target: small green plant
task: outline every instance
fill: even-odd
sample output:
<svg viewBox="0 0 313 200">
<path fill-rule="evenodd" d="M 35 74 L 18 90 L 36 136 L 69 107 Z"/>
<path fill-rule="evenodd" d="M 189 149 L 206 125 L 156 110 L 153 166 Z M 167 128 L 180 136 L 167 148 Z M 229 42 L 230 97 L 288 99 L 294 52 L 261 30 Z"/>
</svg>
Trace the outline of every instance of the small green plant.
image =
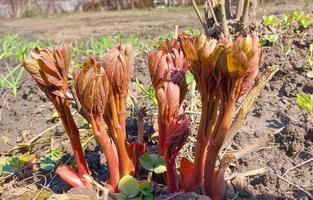
<svg viewBox="0 0 313 200">
<path fill-rule="evenodd" d="M 15 66 L 17 67 L 11 68 L 7 66 L 6 65 L 7 70 L 4 74 L 0 74 L 0 87 L 5 87 L 3 88 L 11 89 L 13 93 L 14 96 L 18 95 L 17 94 L 17 90 L 23 75 L 24 69 L 19 65 Z"/>
<path fill-rule="evenodd" d="M 307 17 L 309 18 L 302 19 L 300 23 L 302 23 L 300 25 L 304 28 L 306 29 L 312 26 L 313 26 L 313 18 Z"/>
<path fill-rule="evenodd" d="M 304 93 L 301 93 L 297 94 L 297 100 L 296 98 L 297 105 L 301 108 L 305 110 L 309 113 L 313 114 L 313 95 L 308 95 Z"/>
<path fill-rule="evenodd" d="M 160 47 L 159 43 L 160 45 L 160 43 L 164 43 L 166 39 L 172 39 L 174 36 L 174 32 L 169 32 L 169 33 L 162 35 L 159 36 L 157 40 L 158 40 L 158 43 L 154 44 L 153 47 L 155 49 L 159 49 Z"/>
<path fill-rule="evenodd" d="M 86 51 L 87 55 L 98 56 L 103 56 L 105 52 L 113 46 L 113 43 L 111 39 L 106 36 L 103 36 L 99 38 L 92 37 L 87 41 L 86 46 Z M 75 49 L 74 50 L 75 52 Z"/>
<path fill-rule="evenodd" d="M 310 54 L 308 62 L 309 62 L 309 65 L 311 69 L 306 75 L 310 78 L 313 78 L 313 43 L 311 44 L 310 45 L 310 49 L 309 47 L 310 51 Z"/>
<path fill-rule="evenodd" d="M 141 200 L 152 200 L 153 198 L 152 191 L 153 193 L 153 188 L 152 188 L 150 183 L 146 181 L 138 181 L 133 177 L 131 175 L 127 175 L 123 177 L 122 177 L 118 185 L 118 190 L 120 191 L 119 195 L 119 199 L 122 200 L 132 199 Z"/>
<path fill-rule="evenodd" d="M 304 12 L 296 11 L 292 11 L 294 12 L 291 12 L 284 17 L 284 19 L 287 23 L 291 23 L 296 22 L 301 20 L 306 16 Z"/>
<path fill-rule="evenodd" d="M 147 180 L 151 183 L 152 173 L 161 174 L 165 172 L 166 172 L 166 167 L 165 163 L 164 158 L 156 154 L 150 154 L 146 153 L 141 156 L 140 155 L 139 161 L 143 168 L 149 171 L 148 178 Z"/>
<path fill-rule="evenodd" d="M 260 40 L 260 44 L 263 46 L 271 45 L 276 42 L 279 38 L 279 35 L 275 34 L 270 34 L 272 35 L 266 35 L 262 38 Z"/>
<path fill-rule="evenodd" d="M 262 23 L 266 26 L 275 26 L 279 24 L 280 22 L 279 18 L 273 15 L 269 15 L 271 16 L 263 16 L 262 19 Z"/>
<path fill-rule="evenodd" d="M 31 152 L 28 152 L 24 154 L 19 156 L 15 155 L 6 157 L 0 157 L 0 176 L 3 174 L 9 174 L 14 173 L 18 170 L 24 167 L 25 165 L 35 159 L 35 155 L 30 153 Z"/>
<path fill-rule="evenodd" d="M 19 39 L 17 34 L 8 34 L 1 38 L 2 47 L 1 45 L 0 54 L 0 60 L 6 57 L 12 56 L 15 48 L 15 46 L 16 44 Z"/>
<path fill-rule="evenodd" d="M 136 84 L 139 89 L 156 105 L 157 105 L 157 100 L 155 94 L 155 89 L 154 91 L 153 87 L 150 86 L 146 89 L 142 83 L 141 84 L 137 78 L 134 80 L 136 80 Z"/>
<path fill-rule="evenodd" d="M 201 31 L 199 29 L 189 28 L 190 29 L 186 30 L 186 34 L 192 37 L 193 37 L 197 36 L 201 34 Z"/>
<path fill-rule="evenodd" d="M 49 171 L 53 170 L 56 166 L 57 162 L 61 159 L 62 155 L 62 150 L 59 148 L 54 148 L 56 149 L 52 149 L 50 153 L 41 157 L 39 161 L 40 167 L 41 169 L 45 171 Z"/>
</svg>

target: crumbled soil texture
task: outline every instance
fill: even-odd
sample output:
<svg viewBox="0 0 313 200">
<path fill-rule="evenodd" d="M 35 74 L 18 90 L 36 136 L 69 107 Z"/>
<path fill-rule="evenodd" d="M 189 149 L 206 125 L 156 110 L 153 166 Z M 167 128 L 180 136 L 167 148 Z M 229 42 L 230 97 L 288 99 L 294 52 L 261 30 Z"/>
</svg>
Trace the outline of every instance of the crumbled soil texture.
<svg viewBox="0 0 313 200">
<path fill-rule="evenodd" d="M 269 133 L 273 134 L 274 140 L 262 149 L 232 163 L 225 175 L 245 172 L 266 167 L 266 172 L 242 178 L 238 176 L 228 182 L 227 199 L 308 199 L 308 195 L 301 191 L 298 187 L 313 194 L 313 162 L 308 163 L 291 170 L 283 176 L 285 180 L 280 177 L 289 169 L 313 157 L 313 138 L 312 117 L 296 105 L 296 95 L 300 92 L 313 94 L 313 81 L 305 76 L 308 69 L 309 46 L 313 41 L 313 28 L 298 33 L 293 26 L 274 29 L 269 29 L 258 25 L 257 32 L 261 35 L 276 33 L 280 35 L 279 41 L 272 45 L 263 48 L 263 59 L 261 71 L 272 65 L 278 65 L 280 69 L 261 93 L 256 104 L 239 132 L 234 138 L 230 151 L 242 149 L 247 145 L 264 138 Z M 15 32 L 29 38 L 41 38 L 59 41 L 76 39 L 83 40 L 91 36 L 97 36 L 118 31 L 145 37 L 167 33 L 174 30 L 176 23 L 183 29 L 200 27 L 192 8 L 144 11 L 120 11 L 116 12 L 75 14 L 43 19 L 37 18 L 10 20 L 0 20 L 0 34 L 8 32 Z M 0 89 L 0 134 L 11 138 L 8 142 L 0 141 L 0 154 L 6 154 L 17 145 L 25 143 L 46 129 L 59 123 L 58 118 L 54 118 L 54 111 L 53 106 L 36 86 L 34 82 L 26 72 L 16 96 L 6 89 Z M 32 192 L 40 190 L 41 186 L 47 184 L 39 176 L 44 173 L 49 183 L 53 174 L 40 171 L 37 167 L 29 167 L 7 178 L 4 184 L 1 199 L 16 199 Z M 41 144 L 36 144 L 31 150 L 38 158 L 48 152 L 51 147 L 62 147 L 64 154 L 62 160 L 65 161 L 71 153 L 71 149 L 61 124 L 40 137 Z M 99 150 L 99 146 L 93 141 L 88 144 L 85 153 L 94 177 L 105 181 L 106 173 L 105 161 Z M 130 85 L 130 91 L 137 99 L 140 106 L 145 106 L 148 113 L 145 129 L 147 136 L 154 132 L 156 107 L 139 91 L 133 78 Z M 134 74 L 145 86 L 150 84 L 146 61 L 147 53 L 143 52 L 138 55 L 141 59 L 136 61 Z M 304 4 L 280 4 L 270 3 L 266 8 L 258 13 L 281 13 L 291 9 L 302 8 Z M 54 192 L 61 193 L 69 189 L 63 182 L 55 177 L 48 187 Z M 184 156 L 193 157 L 194 137 L 196 131 L 193 126 L 192 135 L 182 152 Z M 128 130 L 132 135 L 136 135 L 136 120 L 133 112 L 129 108 Z M 76 114 L 75 118 L 82 132 L 82 137 L 87 138 L 90 134 L 86 129 L 86 122 Z M 11 60 L 1 60 L 0 64 L 2 72 L 5 63 L 10 64 Z M 195 114 L 190 114 L 191 119 L 197 124 L 199 116 Z M 150 144 L 150 152 L 156 145 Z M 189 93 L 188 103 L 191 97 Z"/>
</svg>

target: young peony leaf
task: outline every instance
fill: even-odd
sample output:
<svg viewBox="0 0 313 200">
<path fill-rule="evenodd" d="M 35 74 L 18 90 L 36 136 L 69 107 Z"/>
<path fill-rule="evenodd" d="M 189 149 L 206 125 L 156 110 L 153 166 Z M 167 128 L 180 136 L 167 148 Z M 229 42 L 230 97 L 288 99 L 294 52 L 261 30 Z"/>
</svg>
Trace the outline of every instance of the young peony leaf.
<svg viewBox="0 0 313 200">
<path fill-rule="evenodd" d="M 297 94 L 297 98 L 296 101 L 299 107 L 300 107 L 306 110 L 307 112 L 312 113 L 313 111 L 313 95 L 307 95 L 303 93 L 299 93 L 301 94 Z"/>
<path fill-rule="evenodd" d="M 139 161 L 141 165 L 142 165 L 144 169 L 151 171 L 153 170 L 155 162 L 157 161 L 158 157 L 158 155 L 156 154 L 150 154 L 146 153 L 141 156 L 140 155 Z"/>
<path fill-rule="evenodd" d="M 137 196 L 140 190 L 139 188 L 139 184 L 135 178 L 129 175 L 125 175 L 127 176 L 122 177 L 120 181 L 119 182 L 118 186 L 118 190 L 122 193 L 121 196 L 124 196 L 128 197 L 125 199 L 133 198 Z"/>
<path fill-rule="evenodd" d="M 141 165 L 142 165 L 144 169 L 155 172 L 157 174 L 165 173 L 166 169 L 164 158 L 161 157 L 156 154 L 150 154 L 146 153 L 141 156 L 140 155 L 139 161 Z"/>
</svg>

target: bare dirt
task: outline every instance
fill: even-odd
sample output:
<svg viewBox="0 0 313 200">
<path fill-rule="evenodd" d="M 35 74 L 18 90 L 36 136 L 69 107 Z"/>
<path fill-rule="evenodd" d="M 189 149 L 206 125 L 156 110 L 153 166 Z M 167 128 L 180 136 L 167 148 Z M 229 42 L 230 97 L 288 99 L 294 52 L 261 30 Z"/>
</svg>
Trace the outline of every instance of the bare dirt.
<svg viewBox="0 0 313 200">
<path fill-rule="evenodd" d="M 300 92 L 313 94 L 313 81 L 305 76 L 308 69 L 309 44 L 313 43 L 313 28 L 299 33 L 295 32 L 294 28 L 270 29 L 258 25 L 257 32 L 261 35 L 276 33 L 281 35 L 279 41 L 272 46 L 263 47 L 263 63 L 260 71 L 271 65 L 277 65 L 281 68 L 261 93 L 254 108 L 249 115 L 239 133 L 235 136 L 230 150 L 238 150 L 255 141 L 264 138 L 267 133 L 272 133 L 274 139 L 262 149 L 233 163 L 226 173 L 239 173 L 266 167 L 266 172 L 258 175 L 241 178 L 236 178 L 228 182 L 228 199 L 309 199 L 307 194 L 300 190 L 299 186 L 313 195 L 313 161 L 288 172 L 284 177 L 289 183 L 280 178 L 288 169 L 313 157 L 313 119 L 296 105 L 296 94 Z M 85 13 L 43 18 L 15 19 L 0 19 L 0 34 L 11 32 L 17 33 L 28 38 L 52 39 L 58 42 L 66 40 L 84 40 L 92 36 L 98 36 L 119 31 L 143 37 L 149 37 L 167 33 L 177 25 L 183 30 L 189 28 L 201 28 L 191 7 L 179 9 L 174 8 L 164 10 L 160 9 L 148 11 L 125 11 L 97 13 Z M 0 153 L 4 154 L 17 145 L 26 142 L 48 128 L 58 123 L 58 119 L 50 119 L 54 111 L 52 105 L 37 87 L 26 72 L 16 97 L 6 90 L 0 88 L 0 134 L 10 137 L 9 143 L 0 142 Z M 30 174 L 19 173 L 16 177 L 7 179 L 1 199 L 15 199 L 30 190 L 25 187 L 29 182 L 23 180 L 29 176 L 32 181 L 36 181 L 36 175 L 43 173 L 34 171 Z M 104 181 L 106 170 L 99 149 L 95 142 L 91 142 L 88 146 L 86 151 L 87 159 L 94 176 Z M 63 146 L 65 161 L 71 151 L 62 127 L 58 126 L 50 131 L 40 139 L 48 139 L 50 145 L 52 136 L 55 141 L 51 144 Z M 259 9 L 259 15 L 272 13 L 277 14 L 295 9 L 305 9 L 301 3 L 288 4 L 278 1 L 278 3 L 270 3 L 263 9 Z M 145 86 L 150 84 L 146 60 L 147 55 L 144 51 L 137 56 L 142 59 L 136 61 L 134 74 Z M 133 78 L 130 89 L 133 95 L 137 96 L 140 104 L 147 107 L 148 111 L 151 115 L 156 112 L 156 108 L 139 93 Z M 52 191 L 59 193 L 68 189 L 57 177 L 49 186 Z M 36 155 L 40 156 L 50 148 L 46 144 L 36 145 L 33 150 Z M 128 130 L 135 133 L 136 126 L 133 114 L 130 109 L 128 123 Z M 152 117 L 147 117 L 146 134 L 152 134 L 154 125 Z M 185 152 L 191 156 L 194 138 L 190 138 Z M 82 129 L 85 125 L 81 118 L 75 116 Z M 4 65 L 5 60 L 0 60 L 0 66 Z M 191 115 L 192 119 L 197 120 L 198 116 Z M 54 175 L 47 175 L 48 181 Z M 285 51 L 286 47 L 290 47 L 289 52 Z M 88 136 L 86 130 L 82 136 Z M 41 187 L 36 184 L 35 190 Z"/>
</svg>

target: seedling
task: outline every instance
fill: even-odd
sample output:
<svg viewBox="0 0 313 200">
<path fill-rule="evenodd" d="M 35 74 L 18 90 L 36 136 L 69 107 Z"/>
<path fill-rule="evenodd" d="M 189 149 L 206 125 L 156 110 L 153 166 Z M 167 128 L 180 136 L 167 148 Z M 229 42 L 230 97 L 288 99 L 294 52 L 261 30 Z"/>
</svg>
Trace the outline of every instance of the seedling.
<svg viewBox="0 0 313 200">
<path fill-rule="evenodd" d="M 3 74 L 0 74 L 0 87 L 4 87 L 8 89 L 11 89 L 14 96 L 18 95 L 17 94 L 17 90 L 19 86 L 21 80 L 23 76 L 24 69 L 20 66 L 22 65 L 18 65 L 12 69 L 6 65 L 7 70 L 8 71 Z"/>
<path fill-rule="evenodd" d="M 34 160 L 35 159 L 35 155 L 30 153 L 31 152 L 28 152 L 20 156 L 18 156 L 14 155 L 9 157 L 0 157 L 0 176 L 3 174 L 9 174 L 14 173 L 18 170 L 22 168 L 27 164 Z"/>
<path fill-rule="evenodd" d="M 111 48 L 113 44 L 112 45 L 112 40 L 110 39 L 106 36 L 103 36 L 99 38 L 92 37 L 87 41 L 86 46 L 86 53 L 87 55 L 96 56 L 103 56 L 105 52 L 106 52 Z M 75 53 L 77 53 L 77 50 L 80 50 L 76 48 Z"/>
<path fill-rule="evenodd" d="M 151 183 L 152 173 L 161 174 L 165 172 L 166 172 L 166 168 L 164 158 L 163 158 L 156 154 L 150 154 L 146 153 L 141 156 L 140 155 L 139 161 L 143 168 L 149 171 L 148 177 L 147 180 Z"/>
<path fill-rule="evenodd" d="M 279 18 L 273 15 L 269 15 L 271 16 L 263 16 L 262 19 L 263 20 L 262 23 L 266 26 L 275 26 L 279 24 L 280 22 Z"/>
<path fill-rule="evenodd" d="M 306 19 L 302 19 L 301 22 L 301 26 L 306 29 L 311 27 L 312 25 L 313 27 L 313 18 L 304 18 Z"/>
<path fill-rule="evenodd" d="M 0 51 L 0 60 L 6 57 L 10 56 L 14 54 L 14 49 L 16 48 L 15 45 L 19 42 L 17 42 L 19 39 L 17 35 L 18 34 L 6 34 L 1 40 L 2 45 Z"/>
<path fill-rule="evenodd" d="M 260 43 L 262 46 L 273 45 L 273 43 L 274 43 L 279 39 L 279 35 L 275 34 L 270 34 L 272 35 L 266 35 L 262 38 L 260 39 Z"/>
<path fill-rule="evenodd" d="M 313 114 L 313 95 L 303 94 L 305 93 L 300 93 L 296 95 L 298 96 L 297 97 L 296 101 L 299 107 L 303 109 L 308 112 L 308 113 Z"/>
<path fill-rule="evenodd" d="M 144 85 L 142 83 L 141 84 L 137 78 L 135 78 L 136 84 L 139 89 L 156 105 L 157 105 L 157 100 L 155 94 L 155 90 L 150 86 L 146 89 Z"/>
</svg>

